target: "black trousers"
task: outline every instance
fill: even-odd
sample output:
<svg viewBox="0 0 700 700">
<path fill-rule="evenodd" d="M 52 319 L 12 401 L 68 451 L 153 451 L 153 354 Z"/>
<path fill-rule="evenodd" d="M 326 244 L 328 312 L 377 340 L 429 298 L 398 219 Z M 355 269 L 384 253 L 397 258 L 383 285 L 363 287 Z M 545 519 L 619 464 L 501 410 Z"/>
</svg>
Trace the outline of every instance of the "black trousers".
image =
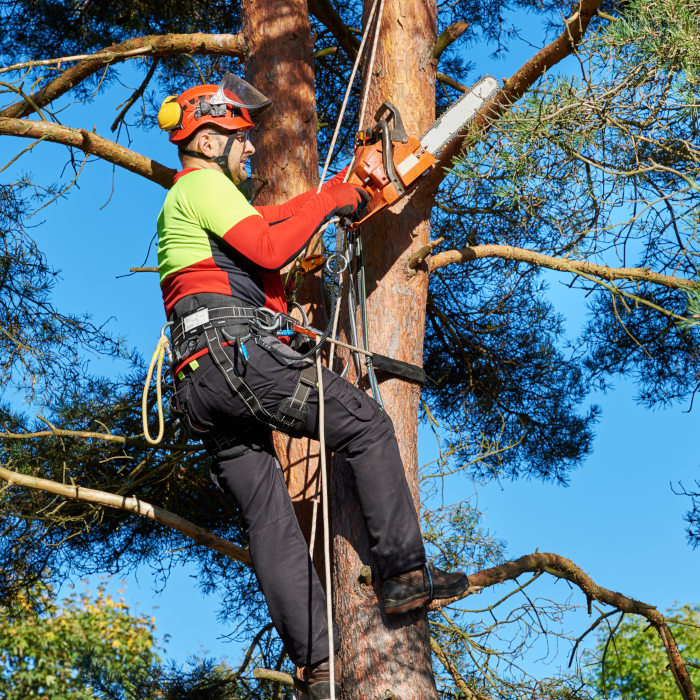
<svg viewBox="0 0 700 700">
<path fill-rule="evenodd" d="M 325 594 L 309 557 L 271 441 L 271 430 L 252 417 L 230 387 L 208 354 L 198 360 L 199 367 L 176 382 L 179 404 L 195 424 L 207 430 L 225 432 L 250 448 L 246 453 L 233 458 L 213 458 L 212 475 L 215 482 L 239 503 L 248 535 L 253 566 L 274 624 L 292 661 L 299 667 L 315 663 L 328 656 Z M 344 455 L 354 475 L 361 510 L 366 521 L 379 574 L 384 578 L 424 564 L 426 560 L 418 519 L 403 468 L 391 420 L 367 394 L 324 368 L 323 372 L 326 445 L 333 451 Z M 266 337 L 246 343 L 250 359 L 245 366 L 232 345 L 225 348 L 240 374 L 268 410 L 293 393 L 300 372 L 309 363 L 299 361 L 299 355 L 275 338 Z M 310 411 L 303 435 L 318 439 L 318 391 L 313 389 L 309 401 Z M 336 648 L 339 644 L 337 630 L 333 629 Z"/>
</svg>

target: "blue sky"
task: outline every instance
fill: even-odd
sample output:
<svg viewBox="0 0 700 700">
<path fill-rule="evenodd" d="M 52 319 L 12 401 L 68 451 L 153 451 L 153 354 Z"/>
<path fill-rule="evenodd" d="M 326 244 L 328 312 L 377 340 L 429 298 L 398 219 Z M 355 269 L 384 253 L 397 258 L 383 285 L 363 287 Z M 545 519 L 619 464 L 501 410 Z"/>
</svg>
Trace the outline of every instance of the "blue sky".
<svg viewBox="0 0 700 700">
<path fill-rule="evenodd" d="M 507 553 L 514 557 L 537 550 L 556 552 L 574 560 L 600 584 L 664 608 L 677 601 L 699 602 L 700 553 L 692 551 L 685 542 L 683 515 L 689 506 L 688 500 L 673 494 L 670 485 L 680 480 L 689 485 L 699 476 L 698 459 L 690 441 L 696 432 L 697 415 L 686 413 L 686 404 L 650 412 L 634 402 L 635 388 L 621 379 L 607 395 L 590 398 L 604 408 L 592 454 L 572 475 L 569 489 L 530 481 L 493 483 L 478 489 L 478 503 L 488 529 L 507 542 Z M 34 235 L 53 266 L 62 271 L 54 299 L 59 308 L 77 313 L 90 312 L 98 323 L 108 320 L 108 327 L 149 358 L 164 320 L 157 275 L 148 272 L 118 279 L 144 260 L 165 190 L 136 176 L 97 162 L 87 164 L 76 186 L 65 196 L 33 217 Z M 126 599 L 143 612 L 154 612 L 160 634 L 168 634 L 167 653 L 182 661 L 190 654 L 206 652 L 235 661 L 239 648 L 218 639 L 231 630 L 216 622 L 217 597 L 202 597 L 190 571 L 174 571 L 165 592 L 157 596 L 151 572 L 143 570 L 127 580 Z M 92 129 L 108 137 L 110 125 L 128 91 L 119 87 L 87 109 L 79 104 L 61 114 L 64 124 Z M 2 177 L 8 183 L 21 172 L 30 171 L 37 180 L 48 183 L 60 180 L 67 152 L 60 145 L 42 143 Z M 580 296 L 565 287 L 570 276 L 547 275 L 555 306 L 567 315 L 571 336 L 576 334 L 581 317 Z M 161 132 L 132 129 L 133 148 L 175 168 L 175 153 Z M 491 73 L 500 78 L 511 74 L 534 50 L 524 42 L 516 45 L 503 60 L 494 61 L 484 55 L 474 59 L 479 73 Z M 1 145 L 3 162 L 26 146 L 28 142 L 5 137 Z M 420 447 L 422 462 L 432 459 L 434 449 L 431 436 L 422 437 Z M 95 365 L 104 373 L 119 370 L 110 362 L 96 358 Z M 539 45 L 540 27 L 533 23 L 526 34 Z M 543 591 L 557 598 L 563 588 L 544 585 Z M 155 265 L 154 249 L 145 264 Z M 135 88 L 141 78 L 131 80 Z"/>
</svg>

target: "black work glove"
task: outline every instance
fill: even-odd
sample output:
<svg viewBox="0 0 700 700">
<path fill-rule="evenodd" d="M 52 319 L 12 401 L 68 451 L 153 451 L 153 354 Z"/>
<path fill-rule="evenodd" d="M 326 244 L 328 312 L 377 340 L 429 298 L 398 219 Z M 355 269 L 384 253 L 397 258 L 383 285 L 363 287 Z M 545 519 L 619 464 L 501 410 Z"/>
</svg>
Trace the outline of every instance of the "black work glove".
<svg viewBox="0 0 700 700">
<path fill-rule="evenodd" d="M 345 217 L 349 217 L 356 212 L 361 210 L 370 200 L 370 195 L 361 187 L 348 183 L 342 183 L 324 191 L 324 193 L 331 197 L 334 201 L 336 205 L 335 212 L 338 216 Z"/>
</svg>

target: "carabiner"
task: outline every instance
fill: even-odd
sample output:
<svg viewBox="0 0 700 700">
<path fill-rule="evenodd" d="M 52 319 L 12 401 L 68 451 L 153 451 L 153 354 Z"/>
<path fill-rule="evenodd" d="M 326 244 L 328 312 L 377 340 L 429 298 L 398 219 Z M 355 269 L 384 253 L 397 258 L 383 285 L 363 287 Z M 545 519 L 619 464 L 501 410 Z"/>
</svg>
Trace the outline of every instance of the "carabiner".
<svg viewBox="0 0 700 700">
<path fill-rule="evenodd" d="M 280 317 L 282 316 L 282 312 L 275 312 L 265 307 L 260 307 L 255 311 L 264 312 L 271 314 L 271 321 L 270 325 L 263 323 L 260 319 L 256 317 L 254 323 L 262 330 L 269 332 L 275 331 L 280 325 Z"/>
<path fill-rule="evenodd" d="M 166 338 L 167 340 L 167 336 L 165 334 L 166 329 L 175 324 L 171 321 L 170 321 L 166 323 L 165 323 L 161 329 L 160 333 L 160 337 L 162 338 Z"/>
<path fill-rule="evenodd" d="M 347 268 L 349 263 L 347 258 L 343 254 L 339 253 L 334 253 L 329 256 L 326 262 L 326 270 L 331 274 L 340 274 L 344 272 Z M 335 260 L 339 258 L 343 262 L 336 265 Z"/>
</svg>

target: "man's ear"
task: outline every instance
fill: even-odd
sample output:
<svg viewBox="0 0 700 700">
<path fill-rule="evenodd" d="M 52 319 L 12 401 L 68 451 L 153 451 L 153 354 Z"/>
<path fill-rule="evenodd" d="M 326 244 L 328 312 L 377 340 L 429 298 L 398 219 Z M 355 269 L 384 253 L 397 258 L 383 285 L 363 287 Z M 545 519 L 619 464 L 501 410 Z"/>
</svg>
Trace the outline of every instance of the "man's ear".
<svg viewBox="0 0 700 700">
<path fill-rule="evenodd" d="M 198 135 L 195 150 L 198 150 L 208 157 L 219 155 L 216 151 L 216 137 L 212 134 L 208 132 L 203 132 Z"/>
</svg>

